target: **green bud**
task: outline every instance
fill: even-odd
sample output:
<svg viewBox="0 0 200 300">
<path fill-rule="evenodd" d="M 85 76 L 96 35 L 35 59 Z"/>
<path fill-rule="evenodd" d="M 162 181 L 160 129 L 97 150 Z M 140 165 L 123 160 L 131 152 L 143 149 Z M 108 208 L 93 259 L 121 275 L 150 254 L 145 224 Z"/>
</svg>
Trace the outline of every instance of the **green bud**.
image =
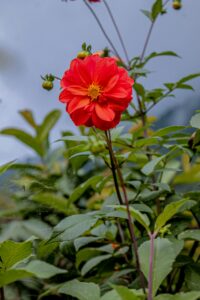
<svg viewBox="0 0 200 300">
<path fill-rule="evenodd" d="M 53 82 L 49 80 L 45 80 L 44 82 L 43 80 L 42 86 L 44 89 L 49 91 L 53 89 Z"/>
</svg>

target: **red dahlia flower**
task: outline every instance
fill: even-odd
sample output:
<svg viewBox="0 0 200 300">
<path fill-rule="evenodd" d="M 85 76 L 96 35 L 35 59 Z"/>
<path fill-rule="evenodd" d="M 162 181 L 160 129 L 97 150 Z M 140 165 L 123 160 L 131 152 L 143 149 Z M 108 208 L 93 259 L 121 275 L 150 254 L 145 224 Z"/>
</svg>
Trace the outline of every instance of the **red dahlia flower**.
<svg viewBox="0 0 200 300">
<path fill-rule="evenodd" d="M 121 114 L 128 106 L 132 98 L 132 86 L 134 82 L 128 75 L 126 70 L 117 66 L 115 59 L 107 57 L 102 58 L 98 55 L 91 55 L 82 60 L 77 58 L 71 62 L 70 69 L 65 72 L 61 82 L 61 86 L 62 90 L 60 94 L 59 99 L 61 102 L 66 103 L 66 109 L 76 126 L 84 125 L 90 127 L 93 126 L 102 130 L 107 130 L 116 126 L 120 121 Z"/>
</svg>

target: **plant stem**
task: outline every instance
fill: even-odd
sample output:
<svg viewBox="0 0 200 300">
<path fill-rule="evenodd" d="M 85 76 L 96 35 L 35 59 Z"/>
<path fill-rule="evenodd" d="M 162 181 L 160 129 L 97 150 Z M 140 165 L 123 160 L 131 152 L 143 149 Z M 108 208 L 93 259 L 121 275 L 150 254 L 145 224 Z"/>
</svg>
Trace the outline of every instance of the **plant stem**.
<svg viewBox="0 0 200 300">
<path fill-rule="evenodd" d="M 154 240 L 156 235 L 155 234 L 155 233 L 151 234 L 150 235 L 150 253 L 149 264 L 149 268 L 148 285 L 148 300 L 153 300 L 153 269 L 154 253 Z"/>
<path fill-rule="evenodd" d="M 4 289 L 2 286 L 0 289 L 0 300 L 5 300 Z"/>
<path fill-rule="evenodd" d="M 126 47 L 124 43 L 123 39 L 117 24 L 110 8 L 106 0 L 103 0 L 104 5 L 105 5 L 108 12 L 112 21 L 118 36 L 122 47 L 124 51 L 125 56 L 126 56 L 127 63 L 129 66 L 129 59 Z"/>
<path fill-rule="evenodd" d="M 112 146 L 112 142 L 111 138 L 110 131 L 105 131 L 106 139 L 108 146 L 111 162 L 117 172 L 117 173 L 120 183 L 124 196 L 125 203 L 127 211 L 128 223 L 128 227 L 132 243 L 135 255 L 136 263 L 136 268 L 139 274 L 141 286 L 145 294 L 145 285 L 144 278 L 143 274 L 141 270 L 139 257 L 138 250 L 137 242 L 136 237 L 134 231 L 134 226 L 132 222 L 132 219 L 129 204 L 125 186 L 120 168 L 119 167 L 117 160 L 114 154 Z M 123 205 L 123 200 L 122 203 Z"/>
<path fill-rule="evenodd" d="M 101 22 L 96 14 L 92 8 L 87 2 L 87 0 L 83 0 L 84 3 L 90 11 L 94 17 L 102 32 L 105 37 L 113 50 L 114 51 L 116 56 L 122 61 L 122 60 L 116 48 L 106 32 Z"/>
</svg>

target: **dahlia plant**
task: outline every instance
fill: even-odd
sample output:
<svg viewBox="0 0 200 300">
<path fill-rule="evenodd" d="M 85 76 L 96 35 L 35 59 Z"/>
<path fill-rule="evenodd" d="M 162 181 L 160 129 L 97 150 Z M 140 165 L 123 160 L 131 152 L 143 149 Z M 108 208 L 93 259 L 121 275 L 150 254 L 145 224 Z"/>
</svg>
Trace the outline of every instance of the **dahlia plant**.
<svg viewBox="0 0 200 300">
<path fill-rule="evenodd" d="M 167 98 L 173 96 L 176 89 L 193 89 L 187 82 L 199 77 L 200 73 L 188 75 L 175 82 L 164 83 L 162 87 L 149 90 L 145 88 L 145 78 L 149 75 L 146 66 L 149 61 L 159 56 L 179 56 L 173 51 L 147 53 L 149 40 L 157 19 L 169 10 L 181 8 L 181 1 L 155 0 L 150 10 L 142 12 L 150 21 L 150 27 L 141 54 L 131 60 L 117 23 L 106 0 L 82 0 L 96 20 L 110 47 L 96 52 L 84 43 L 76 58 L 72 58 L 71 65 L 63 67 L 64 76 L 49 74 L 43 77 L 42 87 L 49 92 L 57 82 L 61 88 L 58 98 L 65 105 L 72 122 L 79 128 L 80 134 L 76 135 L 65 128 L 57 142 L 65 144 L 55 150 L 51 149 L 49 138 L 51 130 L 56 124 L 60 116 L 60 112 L 55 110 L 47 114 L 42 123 L 38 124 L 32 112 L 28 110 L 20 111 L 21 116 L 34 131 L 34 136 L 18 128 L 8 128 L 1 130 L 1 134 L 15 137 L 33 150 L 38 157 L 36 163 L 19 163 L 12 161 L 0 167 L 0 174 L 13 168 L 10 176 L 15 185 L 13 190 L 4 192 L 9 202 L 2 211 L 0 255 L 0 299 L 14 300 L 19 299 L 31 300 L 36 299 L 129 300 L 200 300 L 200 254 L 199 155 L 200 133 L 200 113 L 197 111 L 187 126 L 169 126 L 164 128 L 156 127 L 155 118 L 149 116 L 150 109 Z M 98 2 L 106 8 L 119 38 L 124 54 L 122 58 L 95 11 L 95 3 L 89 2 Z"/>
</svg>

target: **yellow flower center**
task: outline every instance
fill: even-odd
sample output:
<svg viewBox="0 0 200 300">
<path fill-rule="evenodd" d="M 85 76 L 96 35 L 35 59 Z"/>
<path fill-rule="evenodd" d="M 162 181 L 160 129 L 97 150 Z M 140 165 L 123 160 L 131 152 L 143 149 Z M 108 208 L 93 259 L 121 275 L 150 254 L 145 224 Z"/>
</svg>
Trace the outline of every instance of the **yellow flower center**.
<svg viewBox="0 0 200 300">
<path fill-rule="evenodd" d="M 97 99 L 101 93 L 101 89 L 99 85 L 92 83 L 88 88 L 88 96 L 92 98 L 91 99 L 92 101 Z"/>
</svg>

